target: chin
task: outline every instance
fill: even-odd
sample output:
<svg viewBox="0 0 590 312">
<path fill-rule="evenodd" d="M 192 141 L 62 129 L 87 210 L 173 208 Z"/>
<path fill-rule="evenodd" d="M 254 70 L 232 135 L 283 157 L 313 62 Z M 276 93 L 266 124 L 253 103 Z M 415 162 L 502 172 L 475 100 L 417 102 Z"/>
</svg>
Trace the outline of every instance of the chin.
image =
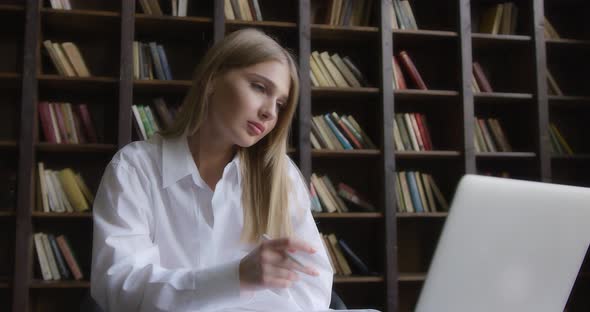
<svg viewBox="0 0 590 312">
<path fill-rule="evenodd" d="M 245 148 L 251 147 L 260 141 L 261 140 L 253 137 L 249 137 L 247 138 L 246 138 L 239 140 L 235 144 L 240 147 Z"/>
</svg>

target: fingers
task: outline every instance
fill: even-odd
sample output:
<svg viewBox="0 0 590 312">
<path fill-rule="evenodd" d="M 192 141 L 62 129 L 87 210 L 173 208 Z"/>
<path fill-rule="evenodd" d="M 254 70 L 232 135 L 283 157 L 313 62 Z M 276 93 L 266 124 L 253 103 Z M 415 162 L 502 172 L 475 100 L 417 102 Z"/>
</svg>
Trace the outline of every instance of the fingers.
<svg viewBox="0 0 590 312">
<path fill-rule="evenodd" d="M 292 271 L 297 271 L 313 276 L 317 276 L 320 274 L 316 270 L 310 267 L 305 266 L 301 265 L 289 257 L 291 257 L 285 250 L 281 251 L 268 246 L 261 246 L 260 259 L 261 264 L 265 265 L 266 264 L 271 265 Z"/>
<path fill-rule="evenodd" d="M 297 251 L 301 251 L 309 253 L 315 253 L 317 250 L 310 245 L 302 241 L 292 238 L 278 238 L 280 239 L 275 239 L 264 242 L 267 246 L 279 250 L 287 250 L 293 252 Z"/>
</svg>

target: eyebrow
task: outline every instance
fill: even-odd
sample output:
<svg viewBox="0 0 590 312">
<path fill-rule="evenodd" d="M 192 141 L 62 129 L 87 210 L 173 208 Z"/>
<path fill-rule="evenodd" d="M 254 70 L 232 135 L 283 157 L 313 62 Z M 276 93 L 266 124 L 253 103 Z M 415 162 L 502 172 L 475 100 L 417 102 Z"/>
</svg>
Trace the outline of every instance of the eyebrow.
<svg viewBox="0 0 590 312">
<path fill-rule="evenodd" d="M 260 74 L 252 72 L 248 72 L 247 74 L 258 78 L 265 81 L 268 84 L 275 90 L 277 90 L 277 86 L 276 85 L 273 81 L 266 77 Z M 287 95 L 282 95 L 279 99 L 283 101 L 287 101 L 288 97 Z"/>
</svg>

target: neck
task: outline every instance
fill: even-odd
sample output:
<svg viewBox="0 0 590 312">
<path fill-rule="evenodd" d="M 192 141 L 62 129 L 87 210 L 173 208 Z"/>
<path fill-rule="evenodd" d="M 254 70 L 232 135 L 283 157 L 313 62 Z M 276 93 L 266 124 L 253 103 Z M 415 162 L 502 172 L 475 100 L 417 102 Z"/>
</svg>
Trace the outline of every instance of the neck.
<svg viewBox="0 0 590 312">
<path fill-rule="evenodd" d="M 232 144 L 220 139 L 205 127 L 201 127 L 195 134 L 188 137 L 188 145 L 196 165 L 202 178 L 209 186 L 213 191 L 218 180 L 221 179 L 225 166 L 232 160 L 236 152 L 236 147 Z"/>
</svg>

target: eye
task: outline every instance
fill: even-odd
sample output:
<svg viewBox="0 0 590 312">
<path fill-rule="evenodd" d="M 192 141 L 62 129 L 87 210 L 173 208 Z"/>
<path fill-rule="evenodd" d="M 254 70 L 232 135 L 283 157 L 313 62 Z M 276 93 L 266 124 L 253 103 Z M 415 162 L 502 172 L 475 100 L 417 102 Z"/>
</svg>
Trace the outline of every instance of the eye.
<svg viewBox="0 0 590 312">
<path fill-rule="evenodd" d="M 253 83 L 251 84 L 252 88 L 256 90 L 264 93 L 266 90 L 265 86 L 263 84 L 257 83 Z"/>
<path fill-rule="evenodd" d="M 282 102 L 277 102 L 277 107 L 279 111 L 283 110 L 284 109 L 286 104 Z"/>
</svg>

